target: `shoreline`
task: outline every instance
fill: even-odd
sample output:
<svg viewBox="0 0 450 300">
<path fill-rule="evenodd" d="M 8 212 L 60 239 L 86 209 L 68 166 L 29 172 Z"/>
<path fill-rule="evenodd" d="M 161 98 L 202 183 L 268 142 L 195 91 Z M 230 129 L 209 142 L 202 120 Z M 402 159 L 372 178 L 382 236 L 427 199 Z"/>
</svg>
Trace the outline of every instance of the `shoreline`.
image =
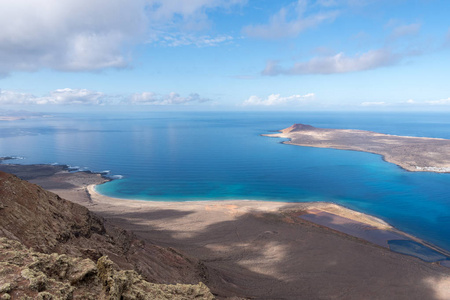
<svg viewBox="0 0 450 300">
<path fill-rule="evenodd" d="M 387 163 L 393 164 L 405 171 L 410 172 L 425 172 L 445 174 L 450 174 L 450 169 L 446 168 L 440 171 L 438 167 L 420 167 L 412 168 L 408 167 L 396 162 L 388 160 L 384 154 L 379 153 L 370 151 L 353 149 L 349 148 L 338 148 L 323 146 L 302 145 L 302 144 L 293 143 L 291 138 L 288 138 L 290 140 L 280 142 L 281 144 L 293 146 L 297 146 L 315 148 L 330 149 L 348 151 L 352 151 L 372 154 L 380 156 L 383 161 Z M 285 138 L 287 137 L 279 137 L 266 135 L 262 135 L 264 136 L 276 138 Z"/>
<path fill-rule="evenodd" d="M 140 199 L 130 199 L 107 196 L 97 191 L 96 188 L 99 184 L 92 184 L 85 187 L 90 196 L 98 202 L 116 203 L 121 202 L 121 204 L 130 202 L 136 205 L 141 204 L 152 204 L 156 205 L 165 204 L 190 205 L 195 204 L 215 204 L 219 203 L 228 204 L 242 203 L 252 205 L 244 205 L 251 207 L 255 206 L 255 209 L 260 208 L 262 204 L 267 204 L 267 206 L 277 209 L 281 207 L 292 206 L 292 208 L 310 209 L 315 208 L 325 209 L 325 211 L 341 211 L 342 215 L 341 216 L 356 220 L 365 220 L 366 223 L 377 227 L 389 229 L 393 229 L 395 228 L 383 220 L 374 216 L 348 208 L 342 205 L 332 202 L 319 201 L 317 202 L 299 202 L 277 201 L 254 200 L 246 199 L 239 199 L 217 200 L 213 199 L 203 200 L 169 201 L 148 200 Z"/>
<path fill-rule="evenodd" d="M 450 252 L 424 240 L 402 231 L 392 226 L 382 219 L 344 206 L 333 202 L 290 202 L 242 199 L 222 200 L 213 199 L 209 200 L 166 201 L 118 198 L 104 195 L 96 191 L 96 186 L 116 179 L 105 176 L 105 172 L 95 172 L 87 170 L 71 172 L 69 165 L 51 165 L 45 164 L 37 165 L 0 164 L 0 166 L 6 167 L 6 171 L 13 171 L 20 176 L 23 169 L 27 174 L 33 173 L 33 169 L 38 171 L 34 179 L 31 175 L 31 182 L 38 184 L 49 190 L 58 194 L 62 197 L 83 205 L 90 209 L 97 206 L 122 209 L 146 207 L 153 208 L 174 208 L 187 210 L 192 209 L 196 210 L 203 209 L 205 205 L 220 207 L 230 210 L 236 216 L 248 213 L 282 213 L 290 210 L 301 211 L 299 218 L 334 231 L 351 236 L 393 251 L 389 246 L 388 242 L 393 239 L 404 240 L 411 240 L 450 258 Z M 42 168 L 54 169 L 54 173 L 49 176 L 49 170 L 42 171 Z M 333 222 L 347 224 L 343 226 L 334 226 Z M 450 268 L 450 260 L 445 265 Z M 354 227 L 360 227 L 356 231 Z M 377 234 L 373 234 L 376 230 Z"/>
<path fill-rule="evenodd" d="M 288 139 L 288 141 L 282 141 L 281 144 L 308 147 L 354 151 L 363 152 L 380 155 L 383 161 L 394 164 L 403 169 L 410 172 L 419 172 L 450 173 L 450 140 L 441 138 L 419 137 L 394 135 L 379 133 L 370 131 L 351 129 L 339 129 L 317 128 L 309 125 L 301 124 L 295 124 L 290 127 L 280 130 L 276 133 L 261 134 L 261 136 Z"/>
<path fill-rule="evenodd" d="M 51 175 L 38 176 L 42 172 L 41 165 L 35 168 L 36 176 L 28 181 L 52 187 L 47 189 L 68 200 L 82 205 L 105 220 L 109 225 L 116 226 L 132 233 L 147 243 L 182 253 L 187 257 L 198 259 L 209 274 L 205 282 L 218 299 L 261 298 L 298 299 L 299 295 L 312 299 L 320 298 L 329 299 L 331 295 L 340 295 L 343 290 L 351 289 L 356 298 L 371 298 L 388 299 L 391 294 L 403 295 L 397 299 L 411 299 L 412 295 L 421 294 L 425 299 L 440 292 L 447 296 L 446 287 L 450 285 L 450 269 L 446 257 L 439 253 L 421 257 L 405 253 L 391 252 L 388 240 L 393 238 L 401 242 L 415 239 L 399 232 L 381 219 L 343 207 L 333 203 L 321 202 L 294 203 L 247 200 L 223 200 L 172 202 L 121 199 L 104 196 L 95 191 L 95 186 L 106 180 L 98 173 L 58 171 Z M 28 176 L 32 176 L 32 166 L 18 165 L 27 170 Z M 378 297 L 381 290 L 386 297 Z M 57 170 L 56 166 L 47 166 L 51 169 Z"/>
<path fill-rule="evenodd" d="M 235 203 L 237 202 L 249 204 L 256 204 L 248 206 L 259 206 L 262 204 L 269 204 L 270 207 L 283 207 L 287 205 L 294 207 L 298 206 L 303 209 L 323 207 L 328 206 L 328 210 L 333 211 L 341 211 L 342 215 L 340 216 L 355 220 L 364 220 L 369 225 L 379 226 L 380 227 L 393 230 L 397 230 L 391 225 L 380 218 L 346 207 L 343 205 L 332 202 L 321 201 L 313 202 L 315 201 L 300 202 L 278 201 L 255 200 L 247 199 L 235 199 L 219 200 L 213 199 L 203 200 L 205 199 L 179 201 L 175 200 L 171 201 L 136 199 L 121 198 L 108 196 L 101 193 L 96 190 L 97 186 L 101 184 L 92 184 L 87 186 L 86 189 L 90 196 L 98 201 L 114 202 L 135 202 L 135 204 L 151 203 L 156 204 L 168 204 L 175 203 L 179 205 L 185 205 L 201 203 L 205 204 L 224 203 Z"/>
<path fill-rule="evenodd" d="M 312 215 L 316 216 L 312 218 L 299 217 L 315 224 L 362 240 L 400 254 L 409 255 L 424 260 L 418 256 L 412 254 L 407 254 L 395 251 L 390 248 L 388 242 L 388 238 L 400 240 L 410 240 L 422 245 L 447 257 L 446 259 L 437 260 L 433 262 L 447 262 L 443 266 L 450 268 L 450 252 L 415 236 L 399 230 L 382 219 L 369 214 L 354 210 L 337 203 L 321 201 L 315 202 L 290 202 L 240 199 L 224 200 L 213 200 L 166 201 L 120 198 L 107 196 L 98 192 L 95 187 L 100 184 L 92 184 L 85 187 L 93 205 L 101 204 L 111 206 L 117 205 L 123 207 L 140 207 L 144 206 L 153 207 L 163 207 L 170 208 L 174 206 L 178 208 L 200 209 L 205 205 L 228 207 L 233 207 L 233 214 L 239 215 L 251 212 L 266 212 L 277 213 L 288 210 L 300 211 L 306 215 Z M 333 226 L 333 222 L 343 222 L 348 223 L 348 226 Z M 317 216 L 321 216 L 333 219 L 330 221 L 320 220 Z M 366 233 L 376 231 L 378 235 L 374 236 Z M 353 226 L 358 226 L 362 228 L 355 231 Z"/>
</svg>

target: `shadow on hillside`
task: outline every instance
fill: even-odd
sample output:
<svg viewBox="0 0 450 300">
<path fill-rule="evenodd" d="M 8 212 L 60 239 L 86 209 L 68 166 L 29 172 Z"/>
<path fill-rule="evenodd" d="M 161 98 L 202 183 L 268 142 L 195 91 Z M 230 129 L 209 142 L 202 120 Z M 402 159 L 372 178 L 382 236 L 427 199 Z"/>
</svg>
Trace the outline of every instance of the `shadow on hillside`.
<svg viewBox="0 0 450 300">
<path fill-rule="evenodd" d="M 450 279 L 442 280 L 441 275 L 449 276 L 450 271 L 438 266 L 422 262 L 417 259 L 397 254 L 384 249 L 304 221 L 297 221 L 294 216 L 290 221 L 278 214 L 248 213 L 226 220 L 220 219 L 198 230 L 191 228 L 201 221 L 195 211 L 168 209 L 157 210 L 150 208 L 143 208 L 138 212 L 125 212 L 119 216 L 117 214 L 99 213 L 104 217 L 117 225 L 134 232 L 148 242 L 178 249 L 203 261 L 209 272 L 208 285 L 218 297 L 229 296 L 236 296 L 260 299 L 427 299 L 441 299 L 439 292 L 450 283 Z M 210 212 L 202 212 L 204 217 Z"/>
</svg>

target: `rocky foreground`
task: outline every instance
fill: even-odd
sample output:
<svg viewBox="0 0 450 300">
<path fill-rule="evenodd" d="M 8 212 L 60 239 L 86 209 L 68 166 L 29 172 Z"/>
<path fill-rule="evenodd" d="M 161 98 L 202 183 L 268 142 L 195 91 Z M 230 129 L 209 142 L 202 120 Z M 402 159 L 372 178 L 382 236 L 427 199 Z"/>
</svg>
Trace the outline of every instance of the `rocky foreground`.
<svg viewBox="0 0 450 300">
<path fill-rule="evenodd" d="M 56 195 L 7 173 L 0 172 L 0 299 L 214 299 L 209 290 L 201 281 L 207 281 L 207 273 L 205 267 L 197 260 L 186 256 L 172 248 L 165 248 L 145 243 L 131 233 L 111 225 L 82 206 L 65 200 Z"/>
<path fill-rule="evenodd" d="M 5 238 L 0 238 L 1 261 L 0 266 L 1 277 L 0 282 L 0 293 L 1 299 L 47 299 L 187 299 L 210 299 L 214 298 L 207 287 L 202 283 L 196 285 L 182 284 L 171 285 L 150 283 L 144 280 L 137 272 L 130 270 L 118 270 L 114 263 L 105 256 L 101 257 L 96 263 L 90 259 L 56 253 L 48 254 L 33 251 L 28 248 L 18 241 Z"/>
<path fill-rule="evenodd" d="M 325 148 L 329 148 L 360 151 L 373 153 L 382 155 L 385 160 L 395 164 L 409 171 L 421 171 L 445 173 L 450 172 L 450 140 L 445 139 L 421 137 L 399 136 L 378 133 L 370 131 L 347 129 L 333 129 L 317 128 L 310 125 L 300 124 L 295 124 L 283 130 L 279 133 L 266 135 L 264 136 L 287 138 L 291 139 L 284 143 L 293 145 Z"/>
</svg>

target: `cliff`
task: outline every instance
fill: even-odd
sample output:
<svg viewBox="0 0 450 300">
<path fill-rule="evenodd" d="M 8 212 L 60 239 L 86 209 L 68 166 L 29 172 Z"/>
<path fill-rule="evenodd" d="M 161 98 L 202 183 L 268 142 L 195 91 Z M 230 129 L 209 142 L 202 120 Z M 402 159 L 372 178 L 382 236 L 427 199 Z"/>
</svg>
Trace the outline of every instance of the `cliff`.
<svg viewBox="0 0 450 300">
<path fill-rule="evenodd" d="M 211 296 L 203 284 L 198 283 L 207 281 L 206 270 L 202 263 L 171 248 L 165 248 L 143 242 L 131 233 L 111 225 L 82 206 L 65 200 L 54 194 L 44 190 L 38 186 L 22 180 L 12 175 L 0 171 L 0 235 L 1 239 L 0 257 L 1 263 L 0 296 L 19 290 L 24 290 L 24 295 L 31 295 L 36 298 L 39 293 L 43 294 L 42 299 L 52 299 L 44 293 L 52 293 L 54 287 L 59 286 L 67 292 L 62 299 L 71 299 L 70 290 L 78 290 L 81 286 L 92 285 L 91 289 L 97 297 L 100 291 L 105 295 L 110 295 L 104 289 L 115 289 L 114 295 L 107 299 L 151 299 L 139 297 L 137 291 L 133 297 L 124 296 L 130 286 L 148 291 L 148 281 L 163 284 L 173 284 L 177 283 L 192 284 L 192 289 Z M 131 269 L 135 271 L 121 271 L 113 272 L 113 265 L 122 270 Z M 16 278 L 11 282 L 6 279 L 10 275 Z M 49 284 L 39 284 L 40 278 Z M 162 293 L 172 289 L 167 286 Z M 184 300 L 192 297 L 186 294 Z M 174 293 L 182 293 L 175 289 Z M 64 269 L 58 269 L 61 265 Z"/>
</svg>

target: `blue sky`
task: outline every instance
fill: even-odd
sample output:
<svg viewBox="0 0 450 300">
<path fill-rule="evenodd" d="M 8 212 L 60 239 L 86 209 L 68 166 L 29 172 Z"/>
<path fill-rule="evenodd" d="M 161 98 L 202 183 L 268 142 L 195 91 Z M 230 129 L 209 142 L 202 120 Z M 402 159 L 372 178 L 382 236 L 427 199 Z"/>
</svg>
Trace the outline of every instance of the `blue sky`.
<svg viewBox="0 0 450 300">
<path fill-rule="evenodd" d="M 252 0 L 35 0 L 3 0 L 0 4 L 0 102 L 2 109 L 24 109 L 37 111 L 66 110 L 169 110 L 398 110 L 403 111 L 450 110 L 450 1 L 426 0 L 407 1 L 399 0 L 305 0 L 294 1 Z"/>
</svg>

